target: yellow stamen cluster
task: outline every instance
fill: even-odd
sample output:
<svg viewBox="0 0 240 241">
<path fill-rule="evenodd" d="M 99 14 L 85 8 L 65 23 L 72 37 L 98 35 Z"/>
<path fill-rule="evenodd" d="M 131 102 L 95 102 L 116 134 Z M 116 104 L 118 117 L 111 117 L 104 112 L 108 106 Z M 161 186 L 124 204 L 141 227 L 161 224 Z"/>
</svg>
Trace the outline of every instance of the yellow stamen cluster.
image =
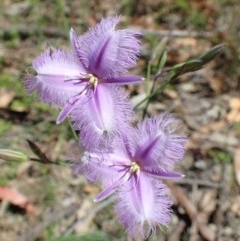
<svg viewBox="0 0 240 241">
<path fill-rule="evenodd" d="M 99 79 L 93 75 L 91 74 L 88 75 L 89 79 L 89 82 L 90 86 L 94 89 L 96 89 L 97 85 L 99 81 Z"/>
<path fill-rule="evenodd" d="M 136 162 L 132 162 L 130 170 L 131 173 L 138 172 L 140 171 L 140 167 Z"/>
</svg>

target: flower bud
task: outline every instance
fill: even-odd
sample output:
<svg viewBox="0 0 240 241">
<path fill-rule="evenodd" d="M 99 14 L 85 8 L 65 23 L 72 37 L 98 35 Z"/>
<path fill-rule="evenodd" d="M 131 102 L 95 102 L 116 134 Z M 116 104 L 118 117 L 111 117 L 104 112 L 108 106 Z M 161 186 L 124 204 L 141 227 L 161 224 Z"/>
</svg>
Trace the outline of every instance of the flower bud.
<svg viewBox="0 0 240 241">
<path fill-rule="evenodd" d="M 24 154 L 21 152 L 8 149 L 0 149 L 0 158 L 7 161 L 21 161 L 19 162 L 27 161 L 28 159 L 28 157 Z"/>
</svg>

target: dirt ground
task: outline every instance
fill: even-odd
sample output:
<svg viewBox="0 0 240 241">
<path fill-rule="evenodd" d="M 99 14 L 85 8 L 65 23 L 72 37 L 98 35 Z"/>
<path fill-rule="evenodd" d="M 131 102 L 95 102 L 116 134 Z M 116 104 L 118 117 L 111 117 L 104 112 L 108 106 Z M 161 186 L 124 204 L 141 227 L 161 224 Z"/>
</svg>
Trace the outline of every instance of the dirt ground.
<svg viewBox="0 0 240 241">
<path fill-rule="evenodd" d="M 39 159 L 39 151 L 54 164 L 46 164 L 41 161 L 10 162 L 0 158 L 0 241 L 102 241 L 106 240 L 121 241 L 131 241 L 116 218 L 110 200 L 95 204 L 93 198 L 101 188 L 87 182 L 84 177 L 74 175 L 67 160 L 77 159 L 80 155 L 81 151 L 67 121 L 59 125 L 54 124 L 59 111 L 37 101 L 36 95 L 29 96 L 23 86 L 24 77 L 31 68 L 31 62 L 49 45 L 66 49 L 70 48 L 69 31 L 72 26 L 80 35 L 95 24 L 103 17 L 121 14 L 121 22 L 119 28 L 129 27 L 138 29 L 143 32 L 142 43 L 142 52 L 137 66 L 131 72 L 146 77 L 149 63 L 152 67 L 148 83 L 125 87 L 134 105 L 143 99 L 153 84 L 153 80 L 158 71 L 153 60 L 160 42 L 164 43 L 167 53 L 166 68 L 199 56 L 213 46 L 224 43 L 225 50 L 201 70 L 180 76 L 174 83 L 166 86 L 160 94 L 152 98 L 147 110 L 147 115 L 155 116 L 162 111 L 168 111 L 181 120 L 184 132 L 188 137 L 186 155 L 179 169 L 186 177 L 173 183 L 168 181 L 169 195 L 174 199 L 172 223 L 167 230 L 158 230 L 155 239 L 152 237 L 148 240 L 171 241 L 235 241 L 240 240 L 240 117 L 240 70 L 238 66 L 240 53 L 239 41 L 240 23 L 238 19 L 240 12 L 240 5 L 237 0 L 163 0 L 147 1 L 126 0 L 122 1 L 112 0 L 101 1 L 97 0 L 68 1 L 60 0 L 45 1 L 29 0 L 22 1 L 2 0 L 0 5 L 0 147 L 24 152 L 28 157 Z M 136 109 L 135 120 L 142 120 L 144 104 Z M 164 75 L 160 75 L 155 82 L 156 87 L 164 82 Z M 4 198 L 1 192 L 10 194 L 11 198 Z"/>
</svg>

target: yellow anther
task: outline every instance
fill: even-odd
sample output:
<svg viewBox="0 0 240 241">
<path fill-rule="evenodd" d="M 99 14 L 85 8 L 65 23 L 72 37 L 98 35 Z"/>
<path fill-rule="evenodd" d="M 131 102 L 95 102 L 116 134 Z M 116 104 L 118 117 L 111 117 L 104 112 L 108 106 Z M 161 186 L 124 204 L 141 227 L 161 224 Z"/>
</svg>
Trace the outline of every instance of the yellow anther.
<svg viewBox="0 0 240 241">
<path fill-rule="evenodd" d="M 140 166 L 135 162 L 132 162 L 130 170 L 131 173 L 138 172 L 140 170 Z"/>
<path fill-rule="evenodd" d="M 88 75 L 89 79 L 89 82 L 90 86 L 94 88 L 95 89 L 96 88 L 99 81 L 99 79 L 91 74 Z"/>
</svg>

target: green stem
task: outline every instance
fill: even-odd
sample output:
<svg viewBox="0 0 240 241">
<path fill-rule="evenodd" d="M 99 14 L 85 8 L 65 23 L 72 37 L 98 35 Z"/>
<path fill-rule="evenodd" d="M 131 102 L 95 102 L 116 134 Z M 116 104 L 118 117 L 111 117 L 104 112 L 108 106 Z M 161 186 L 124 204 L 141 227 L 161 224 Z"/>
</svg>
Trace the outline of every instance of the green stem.
<svg viewBox="0 0 240 241">
<path fill-rule="evenodd" d="M 174 74 L 173 76 L 168 79 L 168 80 L 158 87 L 155 91 L 151 93 L 136 105 L 135 104 L 134 110 L 135 110 L 142 104 L 146 101 L 149 100 L 150 102 L 150 99 L 154 97 L 156 95 L 170 83 L 179 75 Z"/>
<path fill-rule="evenodd" d="M 78 142 L 79 138 L 77 134 L 73 127 L 71 122 L 69 118 L 68 121 L 69 126 L 74 138 L 75 138 Z"/>
</svg>

